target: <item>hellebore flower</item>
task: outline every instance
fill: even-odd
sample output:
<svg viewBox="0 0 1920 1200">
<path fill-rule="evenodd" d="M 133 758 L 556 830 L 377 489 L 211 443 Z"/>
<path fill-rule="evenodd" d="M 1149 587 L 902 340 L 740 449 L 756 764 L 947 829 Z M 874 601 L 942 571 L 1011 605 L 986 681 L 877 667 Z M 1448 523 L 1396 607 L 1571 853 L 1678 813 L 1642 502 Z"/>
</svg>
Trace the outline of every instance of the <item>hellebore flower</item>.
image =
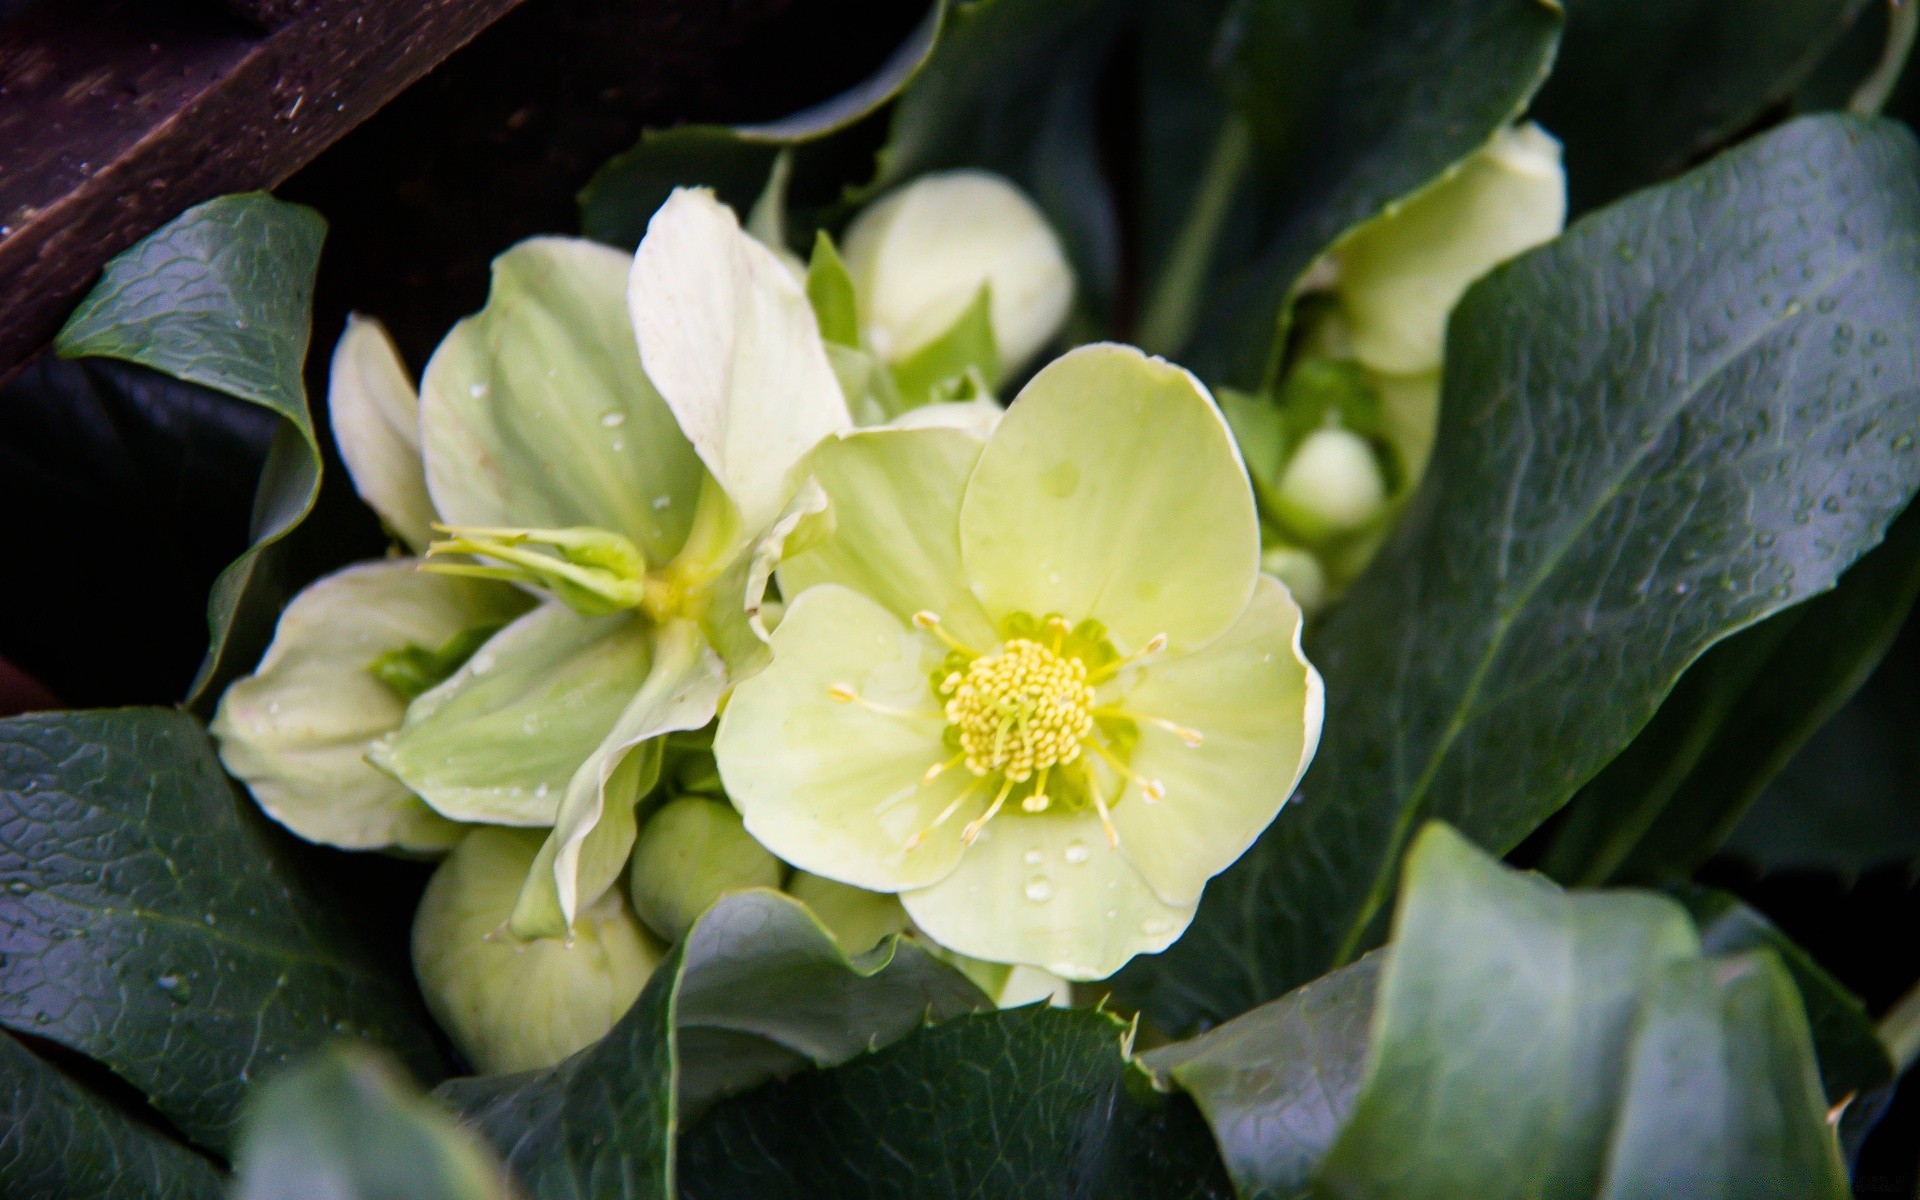
<svg viewBox="0 0 1920 1200">
<path fill-rule="evenodd" d="M 1322 684 L 1299 648 L 1300 612 L 1280 583 L 1261 576 L 1254 497 L 1226 426 L 1203 387 L 1185 371 L 1127 347 L 1101 344 L 1073 351 L 1040 371 L 987 439 L 957 428 L 870 428 L 825 441 L 808 464 L 829 500 L 828 531 L 778 568 L 787 611 L 773 634 L 772 665 L 738 685 L 718 726 L 714 750 L 726 788 L 755 838 L 801 870 L 876 892 L 896 892 L 917 927 L 935 942 L 973 959 L 1033 965 L 1067 978 L 1104 978 L 1134 954 L 1164 948 L 1186 928 L 1206 881 L 1236 859 L 1279 810 L 1318 743 Z"/>
<path fill-rule="evenodd" d="M 1017 374 L 1060 331 L 1073 298 L 1074 280 L 1057 236 L 1032 202 L 1006 179 L 983 171 L 961 170 L 923 176 L 864 209 L 848 227 L 844 241 L 845 263 L 857 297 L 859 324 L 868 344 L 884 363 L 898 367 L 950 333 L 985 292 L 998 370 L 986 383 L 994 387 Z"/>
<path fill-rule="evenodd" d="M 463 824 L 547 830 L 509 916 L 515 936 L 561 938 L 620 878 L 636 833 L 635 805 L 659 776 L 661 735 L 708 724 L 731 675 L 754 670 L 767 656 L 755 613 L 781 539 L 806 509 L 793 467 L 819 440 L 851 424 L 803 289 L 708 193 L 680 190 L 660 208 L 636 256 L 574 239 L 532 238 L 497 258 L 486 308 L 456 325 L 430 360 L 417 399 L 393 348 L 374 323 L 356 319 L 336 352 L 330 397 L 337 436 L 358 490 L 419 558 L 355 567 L 315 584 L 289 607 L 259 672 L 227 692 L 213 726 L 225 761 L 272 816 L 304 836 L 333 844 L 432 851 L 453 845 Z"/>
</svg>

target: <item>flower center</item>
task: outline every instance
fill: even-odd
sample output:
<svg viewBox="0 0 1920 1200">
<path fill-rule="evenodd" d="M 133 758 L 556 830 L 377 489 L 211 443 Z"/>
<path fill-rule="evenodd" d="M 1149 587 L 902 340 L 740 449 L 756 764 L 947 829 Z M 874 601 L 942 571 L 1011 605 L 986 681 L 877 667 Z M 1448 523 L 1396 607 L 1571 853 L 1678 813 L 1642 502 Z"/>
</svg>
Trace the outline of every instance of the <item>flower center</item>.
<svg viewBox="0 0 1920 1200">
<path fill-rule="evenodd" d="M 940 687 L 946 718 L 957 731 L 967 768 L 980 777 L 999 770 L 1012 782 L 1025 782 L 1037 772 L 1075 760 L 1081 754 L 1082 742 L 1093 730 L 1095 697 L 1086 664 L 1026 638 L 1014 638 L 996 655 L 974 659 L 963 672 L 952 672 Z"/>
</svg>

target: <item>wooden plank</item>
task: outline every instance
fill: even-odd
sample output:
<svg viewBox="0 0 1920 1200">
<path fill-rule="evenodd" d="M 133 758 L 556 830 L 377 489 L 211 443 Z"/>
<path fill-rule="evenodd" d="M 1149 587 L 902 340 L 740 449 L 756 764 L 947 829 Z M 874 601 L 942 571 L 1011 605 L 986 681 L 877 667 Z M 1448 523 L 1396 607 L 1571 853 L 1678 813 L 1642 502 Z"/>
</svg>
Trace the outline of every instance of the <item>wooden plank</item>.
<svg viewBox="0 0 1920 1200">
<path fill-rule="evenodd" d="M 0 333 L 0 382 L 53 334 L 108 258 L 190 205 L 222 193 L 276 185 L 521 0 L 304 0 L 253 6 L 256 14 L 279 22 L 263 33 L 238 20 L 152 0 L 59 0 L 38 5 L 0 30 Z"/>
</svg>

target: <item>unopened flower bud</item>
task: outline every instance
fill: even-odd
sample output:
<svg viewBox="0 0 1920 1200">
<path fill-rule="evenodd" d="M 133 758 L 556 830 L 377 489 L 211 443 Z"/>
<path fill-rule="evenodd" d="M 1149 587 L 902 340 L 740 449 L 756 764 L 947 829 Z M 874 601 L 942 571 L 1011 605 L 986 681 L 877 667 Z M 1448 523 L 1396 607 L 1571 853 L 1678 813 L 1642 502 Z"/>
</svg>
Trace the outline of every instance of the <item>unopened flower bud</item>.
<svg viewBox="0 0 1920 1200">
<path fill-rule="evenodd" d="M 688 795 L 672 799 L 649 818 L 638 834 L 629 867 L 629 888 L 635 910 L 648 927 L 668 941 L 677 941 L 712 903 L 727 891 L 756 887 L 779 888 L 784 872 L 783 864 L 754 840 L 729 802 L 704 796 Z"/>
<path fill-rule="evenodd" d="M 1368 441 L 1343 428 L 1320 428 L 1307 436 L 1289 460 L 1276 490 L 1281 518 L 1294 532 L 1312 544 L 1351 533 L 1367 525 L 1383 510 L 1386 500 L 1386 484 L 1378 458 Z"/>
<path fill-rule="evenodd" d="M 910 922 L 896 894 L 873 892 L 802 871 L 796 871 L 787 886 L 787 892 L 810 909 L 849 956 L 869 951 L 885 937 L 905 930 Z"/>
<path fill-rule="evenodd" d="M 504 930 L 516 897 L 545 837 L 545 831 L 482 826 L 466 836 L 432 876 L 415 915 L 411 942 L 415 972 L 430 1011 L 470 1064 L 485 1073 L 548 1067 L 604 1035 L 632 1004 L 664 950 L 647 935 L 616 888 L 579 915 L 568 940 L 518 941 Z"/>
<path fill-rule="evenodd" d="M 1262 549 L 1261 570 L 1287 586 L 1295 601 L 1306 614 L 1311 615 L 1320 609 L 1328 600 L 1329 584 L 1326 571 L 1318 556 L 1303 548 L 1282 544 L 1276 544 Z"/>
<path fill-rule="evenodd" d="M 1495 266 L 1558 235 L 1566 218 L 1566 190 L 1559 143 L 1537 125 L 1529 123 L 1503 130 L 1455 170 L 1390 211 L 1361 226 L 1334 248 L 1331 260 L 1335 294 L 1347 318 L 1355 356 L 1370 369 L 1395 374 L 1427 373 L 1440 365 L 1448 315 L 1470 284 Z"/>
<path fill-rule="evenodd" d="M 1073 298 L 1074 280 L 1058 238 L 1034 204 L 1008 181 L 986 172 L 963 170 L 925 176 L 881 199 L 861 213 L 847 230 L 843 255 L 856 287 L 863 328 L 873 349 L 888 363 L 900 362 L 954 328 L 984 287 L 988 287 L 991 319 L 1002 379 L 1015 374 L 1059 332 Z"/>
</svg>

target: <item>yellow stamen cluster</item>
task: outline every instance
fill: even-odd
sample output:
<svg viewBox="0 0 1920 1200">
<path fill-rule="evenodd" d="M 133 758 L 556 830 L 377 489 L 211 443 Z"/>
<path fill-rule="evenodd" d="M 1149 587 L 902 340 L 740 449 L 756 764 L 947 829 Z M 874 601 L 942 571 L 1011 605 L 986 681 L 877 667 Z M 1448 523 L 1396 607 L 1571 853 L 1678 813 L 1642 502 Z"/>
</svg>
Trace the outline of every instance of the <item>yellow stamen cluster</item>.
<svg viewBox="0 0 1920 1200">
<path fill-rule="evenodd" d="M 976 776 L 1001 771 L 1009 782 L 1024 782 L 1037 772 L 1077 759 L 1093 725 L 1094 692 L 1085 663 L 1031 640 L 1017 637 L 1006 642 L 1001 653 L 973 660 L 964 671 L 951 673 L 942 685 L 945 718 L 957 729 L 966 764 Z"/>
</svg>

